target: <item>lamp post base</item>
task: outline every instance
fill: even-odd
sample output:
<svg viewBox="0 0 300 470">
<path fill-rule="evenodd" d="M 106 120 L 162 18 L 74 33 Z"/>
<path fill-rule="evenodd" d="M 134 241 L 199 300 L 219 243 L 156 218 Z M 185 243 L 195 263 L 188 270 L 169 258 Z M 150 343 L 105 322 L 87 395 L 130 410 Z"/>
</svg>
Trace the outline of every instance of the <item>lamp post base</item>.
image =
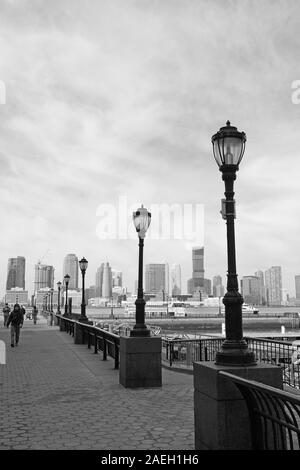
<svg viewBox="0 0 300 470">
<path fill-rule="evenodd" d="M 133 328 L 130 332 L 130 337 L 150 337 L 150 328 L 149 330 L 146 326 L 145 328 Z"/>
<path fill-rule="evenodd" d="M 254 352 L 248 349 L 248 346 L 245 340 L 235 341 L 225 340 L 222 345 L 221 350 L 216 353 L 216 359 L 215 364 L 225 366 L 252 366 L 257 365 L 255 358 Z"/>
</svg>

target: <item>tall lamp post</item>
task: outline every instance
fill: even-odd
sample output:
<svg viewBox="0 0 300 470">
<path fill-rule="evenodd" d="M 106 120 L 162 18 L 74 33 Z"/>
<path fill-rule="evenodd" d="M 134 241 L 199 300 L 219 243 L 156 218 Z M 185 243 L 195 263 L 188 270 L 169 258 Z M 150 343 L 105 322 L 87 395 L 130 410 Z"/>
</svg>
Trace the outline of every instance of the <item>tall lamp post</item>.
<svg viewBox="0 0 300 470">
<path fill-rule="evenodd" d="M 145 301 L 143 295 L 143 254 L 144 240 L 146 233 L 151 221 L 151 213 L 147 211 L 148 210 L 142 206 L 137 211 L 133 213 L 133 220 L 139 239 L 139 257 L 138 280 L 138 295 L 135 303 L 136 307 L 136 324 L 130 332 L 130 336 L 134 337 L 137 336 L 147 337 L 150 336 L 150 329 L 148 329 L 145 323 Z"/>
<path fill-rule="evenodd" d="M 234 223 L 235 215 L 234 182 L 241 161 L 245 150 L 246 134 L 239 131 L 227 121 L 226 126 L 221 128 L 217 133 L 212 136 L 213 151 L 215 159 L 222 174 L 222 178 L 225 183 L 225 197 L 227 198 L 222 200 L 222 217 L 226 219 L 227 229 L 227 255 L 228 263 L 227 286 L 227 291 L 223 299 L 225 307 L 225 329 L 226 335 L 220 351 L 216 355 L 216 365 L 243 366 L 256 365 L 254 353 L 248 349 L 247 343 L 243 337 L 242 320 L 242 305 L 244 301 L 241 295 L 238 291 L 238 282 L 236 270 L 235 235 Z"/>
<path fill-rule="evenodd" d="M 83 257 L 79 262 L 80 270 L 81 268 L 82 278 L 82 294 L 81 313 L 81 317 L 80 315 L 79 321 L 83 322 L 87 322 L 88 320 L 87 316 L 86 315 L 85 293 L 85 276 L 88 265 L 88 261 Z"/>
<path fill-rule="evenodd" d="M 68 316 L 68 286 L 70 278 L 70 277 L 67 273 L 64 277 L 65 287 L 65 307 L 64 316 Z"/>
<path fill-rule="evenodd" d="M 57 312 L 58 314 L 62 313 L 60 311 L 60 298 L 61 286 L 61 282 L 59 282 L 61 281 L 57 282 L 58 292 L 58 297 Z"/>
</svg>

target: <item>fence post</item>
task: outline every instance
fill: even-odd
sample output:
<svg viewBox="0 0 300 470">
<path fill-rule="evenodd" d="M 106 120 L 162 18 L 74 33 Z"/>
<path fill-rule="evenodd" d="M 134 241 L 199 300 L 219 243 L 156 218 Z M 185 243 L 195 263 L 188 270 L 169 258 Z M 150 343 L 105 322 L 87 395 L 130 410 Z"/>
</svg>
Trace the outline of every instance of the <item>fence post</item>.
<svg viewBox="0 0 300 470">
<path fill-rule="evenodd" d="M 103 335 L 103 360 L 107 360 L 107 345 L 105 337 Z"/>
<path fill-rule="evenodd" d="M 94 353 L 97 354 L 98 350 L 98 344 L 97 335 L 95 332 L 94 337 Z"/>
<path fill-rule="evenodd" d="M 119 369 L 119 348 L 117 343 L 115 339 L 114 343 L 115 349 L 115 369 Z"/>
</svg>

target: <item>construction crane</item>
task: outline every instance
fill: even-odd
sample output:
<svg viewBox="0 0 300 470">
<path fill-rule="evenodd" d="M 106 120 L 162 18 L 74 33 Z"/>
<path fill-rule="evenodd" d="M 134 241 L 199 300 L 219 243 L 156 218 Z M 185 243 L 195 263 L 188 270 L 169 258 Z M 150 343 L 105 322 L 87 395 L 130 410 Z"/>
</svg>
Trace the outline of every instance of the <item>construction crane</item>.
<svg viewBox="0 0 300 470">
<path fill-rule="evenodd" d="M 43 260 L 50 250 L 48 248 L 47 250 L 41 258 L 39 259 L 38 260 L 37 264 L 41 264 L 42 259 Z"/>
<path fill-rule="evenodd" d="M 37 261 L 37 265 L 41 265 L 41 263 L 42 261 L 49 252 L 49 250 L 50 252 L 49 247 L 42 257 L 40 257 Z M 38 289 L 38 285 L 40 284 L 39 280 L 35 278 L 34 285 L 34 291 L 36 292 Z M 39 267 L 38 270 L 40 269 Z"/>
</svg>

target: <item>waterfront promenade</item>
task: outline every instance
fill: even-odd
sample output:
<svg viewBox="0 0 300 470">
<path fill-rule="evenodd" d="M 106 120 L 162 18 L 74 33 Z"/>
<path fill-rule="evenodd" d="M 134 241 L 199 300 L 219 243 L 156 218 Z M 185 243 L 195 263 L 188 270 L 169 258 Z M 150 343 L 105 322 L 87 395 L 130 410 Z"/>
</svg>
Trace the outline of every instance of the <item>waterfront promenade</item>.
<svg viewBox="0 0 300 470">
<path fill-rule="evenodd" d="M 72 337 L 53 326 L 47 326 L 45 319 L 38 318 L 38 324 L 34 326 L 32 321 L 26 319 L 21 332 L 20 345 L 16 348 L 10 347 L 10 331 L 4 327 L 1 316 L 0 339 L 5 341 L 7 352 L 6 365 L 0 365 L 0 450 L 8 449 L 71 450 L 81 449 L 96 450 L 130 450 L 134 449 L 149 450 L 194 450 L 193 381 L 193 376 L 163 369 L 163 388 L 145 389 L 126 389 L 119 385 L 119 372 L 113 369 L 114 363 L 111 358 L 103 362 L 100 355 L 96 355 L 84 345 L 75 345 Z"/>
</svg>

